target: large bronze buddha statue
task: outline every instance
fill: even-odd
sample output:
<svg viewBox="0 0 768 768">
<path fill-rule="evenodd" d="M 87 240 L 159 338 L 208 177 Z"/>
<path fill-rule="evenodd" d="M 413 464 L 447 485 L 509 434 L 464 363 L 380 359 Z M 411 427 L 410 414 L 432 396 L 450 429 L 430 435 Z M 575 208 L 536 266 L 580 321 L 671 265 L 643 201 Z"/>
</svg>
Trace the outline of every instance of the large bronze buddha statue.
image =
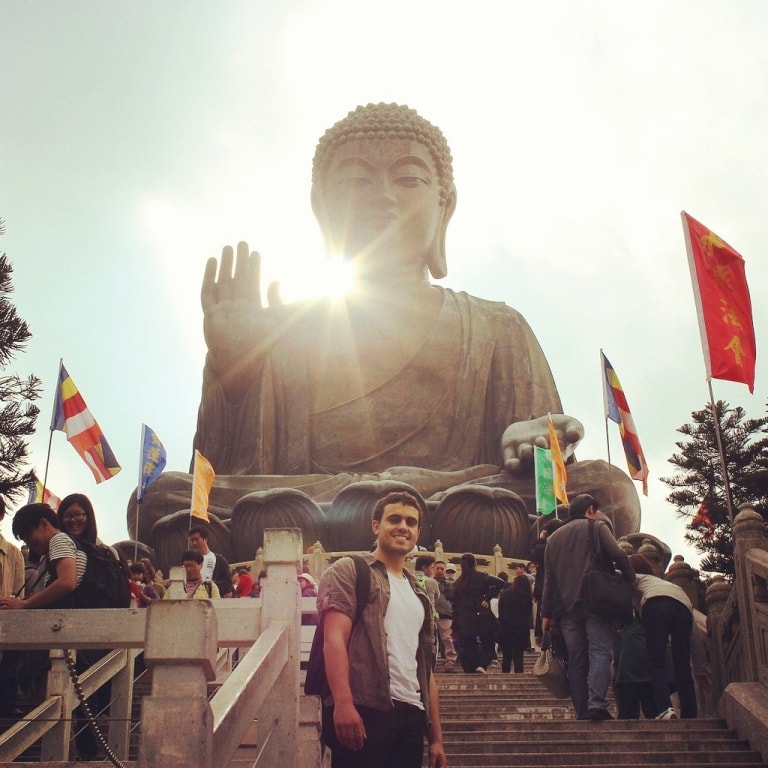
<svg viewBox="0 0 768 768">
<path fill-rule="evenodd" d="M 407 483 L 425 498 L 446 549 L 467 549 L 467 535 L 481 527 L 482 509 L 499 503 L 517 511 L 521 551 L 527 553 L 528 512 L 533 512 L 533 445 L 548 446 L 546 415 L 551 412 L 564 455 L 569 458 L 569 492 L 595 492 L 621 535 L 639 530 L 639 498 L 627 476 L 602 462 L 574 462 L 572 453 L 584 434 L 581 424 L 563 411 L 547 360 L 525 319 L 511 307 L 432 285 L 428 279 L 446 276 L 445 236 L 456 202 L 450 150 L 440 130 L 405 106 L 380 104 L 359 107 L 327 131 L 318 144 L 313 165 L 312 204 L 329 253 L 342 255 L 355 266 L 355 289 L 343 299 L 284 305 L 271 285 L 267 307 L 262 302 L 259 254 L 250 252 L 246 243 L 224 248 L 220 263 L 208 261 L 202 288 L 205 336 L 208 348 L 194 447 L 209 459 L 217 474 L 209 511 L 234 525 L 269 508 L 288 509 L 296 502 L 318 520 L 305 537 L 323 536 L 336 520 L 350 520 L 343 501 L 364 507 L 390 484 Z M 143 503 L 137 532 L 135 497 L 129 509 L 129 528 L 140 540 L 150 543 L 152 525 L 161 517 L 189 507 L 191 476 L 169 471 L 153 483 Z M 455 542 L 446 542 L 448 518 L 441 514 L 441 504 L 451 508 Z"/>
</svg>

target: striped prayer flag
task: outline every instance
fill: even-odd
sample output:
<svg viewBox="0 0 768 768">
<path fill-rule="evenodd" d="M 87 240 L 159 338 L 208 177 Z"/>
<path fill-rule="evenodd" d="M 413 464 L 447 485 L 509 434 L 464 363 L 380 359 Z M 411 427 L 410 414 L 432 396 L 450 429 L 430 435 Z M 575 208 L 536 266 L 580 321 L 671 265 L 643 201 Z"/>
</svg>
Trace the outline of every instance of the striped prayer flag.
<svg viewBox="0 0 768 768">
<path fill-rule="evenodd" d="M 55 511 L 58 509 L 61 499 L 48 489 L 43 487 L 43 483 L 34 475 L 34 483 L 30 486 L 27 504 L 38 503 L 43 503 L 47 504 Z"/>
<path fill-rule="evenodd" d="M 610 419 L 618 424 L 623 447 L 631 479 L 642 481 L 643 493 L 648 496 L 647 484 L 648 470 L 644 455 L 627 401 L 621 384 L 612 366 L 601 350 L 601 362 L 603 373 L 603 388 L 606 418 Z"/>
<path fill-rule="evenodd" d="M 61 361 L 60 366 L 59 377 L 50 429 L 66 432 L 67 439 L 91 470 L 97 483 L 107 480 L 119 473 L 121 468 L 98 424 L 87 407 L 78 389 Z"/>
</svg>

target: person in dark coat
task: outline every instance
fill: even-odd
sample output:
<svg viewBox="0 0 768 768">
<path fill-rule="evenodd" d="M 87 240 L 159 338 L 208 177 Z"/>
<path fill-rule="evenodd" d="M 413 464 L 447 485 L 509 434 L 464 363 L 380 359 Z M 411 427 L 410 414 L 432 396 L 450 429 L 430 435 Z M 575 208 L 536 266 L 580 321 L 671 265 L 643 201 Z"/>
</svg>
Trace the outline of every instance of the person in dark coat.
<svg viewBox="0 0 768 768">
<path fill-rule="evenodd" d="M 536 605 L 534 631 L 534 638 L 536 645 L 540 648 L 542 644 L 543 634 L 542 627 L 541 604 L 545 579 L 545 560 L 544 556 L 547 539 L 550 534 L 566 523 L 559 517 L 567 514 L 567 505 L 558 505 L 555 517 L 547 522 L 539 533 L 539 537 L 531 548 L 529 554 L 530 558 L 537 568 L 533 594 L 533 598 Z"/>
<path fill-rule="evenodd" d="M 454 586 L 453 620 L 461 641 L 461 662 L 465 672 L 486 673 L 488 665 L 495 657 L 495 644 L 498 625 L 490 609 L 490 601 L 505 585 L 504 581 L 489 574 L 477 570 L 475 556 L 466 552 L 461 558 L 462 571 Z"/>
<path fill-rule="evenodd" d="M 509 673 L 514 664 L 514 673 L 523 673 L 524 653 L 529 643 L 529 636 L 532 620 L 532 593 L 530 581 L 525 574 L 516 576 L 509 587 L 500 592 L 499 601 L 499 635 L 498 640 L 502 653 L 502 672 Z"/>
</svg>

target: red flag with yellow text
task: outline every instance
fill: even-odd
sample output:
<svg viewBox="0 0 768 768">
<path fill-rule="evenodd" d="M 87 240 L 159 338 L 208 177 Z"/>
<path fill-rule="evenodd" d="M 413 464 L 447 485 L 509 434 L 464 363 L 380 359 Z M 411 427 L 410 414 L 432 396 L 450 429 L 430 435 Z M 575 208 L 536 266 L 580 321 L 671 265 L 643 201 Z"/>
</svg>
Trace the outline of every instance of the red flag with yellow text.
<svg viewBox="0 0 768 768">
<path fill-rule="evenodd" d="M 756 344 L 751 303 L 743 257 L 710 230 L 683 211 L 681 212 L 703 348 L 707 377 L 745 383 L 752 394 L 754 388 L 756 353 Z"/>
</svg>

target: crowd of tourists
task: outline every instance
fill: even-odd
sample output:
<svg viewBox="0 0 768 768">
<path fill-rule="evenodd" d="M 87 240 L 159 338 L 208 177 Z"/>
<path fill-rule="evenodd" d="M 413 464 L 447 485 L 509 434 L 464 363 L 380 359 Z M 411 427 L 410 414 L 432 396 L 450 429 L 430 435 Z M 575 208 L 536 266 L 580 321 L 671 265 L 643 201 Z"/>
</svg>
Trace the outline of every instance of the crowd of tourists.
<svg viewBox="0 0 768 768">
<path fill-rule="evenodd" d="M 484 675 L 499 665 L 502 673 L 523 673 L 525 653 L 551 646 L 566 665 L 571 699 L 578 720 L 613 720 L 608 701 L 608 687 L 612 685 L 618 718 L 646 717 L 664 720 L 697 717 L 696 680 L 705 690 L 708 685 L 706 660 L 690 600 L 681 588 L 654 574 L 650 563 L 642 555 L 628 555 L 617 543 L 594 498 L 585 494 L 574 498 L 566 511 L 568 520 L 555 519 L 543 526 L 530 554 L 531 561 L 513 564 L 513 573 L 502 572 L 495 576 L 478 569 L 475 555 L 465 552 L 457 563 L 437 560 L 430 554 L 411 549 L 407 557 L 415 556 L 413 586 L 428 602 L 432 627 L 431 671 L 442 656 L 444 670 Z M 146 607 L 169 596 L 170 583 L 146 556 L 129 562 L 120 552 L 99 540 L 94 509 L 87 496 L 75 493 L 62 500 L 56 511 L 45 504 L 27 504 L 13 518 L 13 534 L 24 543 L 23 552 L 0 536 L 1 574 L 0 608 L 4 610 L 53 607 Z M 267 573 L 253 577 L 248 566 L 231 567 L 224 557 L 210 549 L 208 528 L 198 524 L 189 530 L 188 547 L 179 558 L 184 570 L 183 592 L 190 600 L 259 597 Z M 593 563 L 595 541 L 605 567 L 620 574 L 634 592 L 632 619 L 619 624 L 590 610 L 582 596 L 582 582 Z M 49 663 L 46 652 L 4 651 L 0 660 L 0 716 L 18 717 L 17 694 L 41 695 Z M 104 561 L 111 561 L 125 587 L 99 597 L 116 602 L 96 604 L 86 575 L 96 567 L 106 568 Z M 319 585 L 307 570 L 297 575 L 297 587 L 302 597 L 318 597 L 319 616 L 328 611 L 322 586 L 338 569 L 332 566 Z M 99 755 L 99 746 L 78 712 L 77 755 L 82 761 Z M 110 693 L 106 685 L 88 701 L 95 712 L 107 709 Z M 93 664 L 105 651 L 81 651 L 76 659 L 78 672 Z M 411 505 L 407 498 L 384 507 Z M 676 691 L 680 709 L 673 708 L 671 695 Z M 306 624 L 317 619 L 305 615 Z"/>
</svg>

